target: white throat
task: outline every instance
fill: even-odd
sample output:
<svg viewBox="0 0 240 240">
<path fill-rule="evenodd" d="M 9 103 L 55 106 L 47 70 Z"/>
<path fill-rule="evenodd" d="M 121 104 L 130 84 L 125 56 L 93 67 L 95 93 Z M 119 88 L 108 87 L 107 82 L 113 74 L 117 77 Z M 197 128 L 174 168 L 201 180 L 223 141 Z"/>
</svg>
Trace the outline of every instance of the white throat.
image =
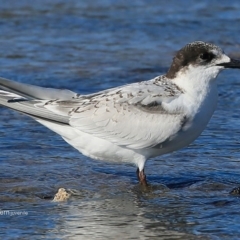
<svg viewBox="0 0 240 240">
<path fill-rule="evenodd" d="M 217 85 L 216 78 L 220 70 L 219 68 L 214 67 L 204 68 L 204 66 L 199 66 L 197 67 L 191 66 L 179 72 L 176 77 L 172 81 L 182 89 L 184 93 L 181 97 L 182 101 L 180 101 L 183 107 L 185 105 L 185 110 L 191 115 L 195 114 L 200 111 L 204 104 L 206 107 L 209 103 L 209 111 L 208 115 L 210 116 L 216 108 L 218 95 L 217 90 Z"/>
<path fill-rule="evenodd" d="M 194 95 L 199 94 L 208 90 L 211 86 L 215 84 L 215 81 L 220 69 L 216 67 L 211 67 L 207 68 L 204 66 L 200 66 L 196 67 L 191 65 L 186 68 L 182 69 L 172 81 L 182 89 L 189 93 L 189 94 L 193 93 Z"/>
</svg>

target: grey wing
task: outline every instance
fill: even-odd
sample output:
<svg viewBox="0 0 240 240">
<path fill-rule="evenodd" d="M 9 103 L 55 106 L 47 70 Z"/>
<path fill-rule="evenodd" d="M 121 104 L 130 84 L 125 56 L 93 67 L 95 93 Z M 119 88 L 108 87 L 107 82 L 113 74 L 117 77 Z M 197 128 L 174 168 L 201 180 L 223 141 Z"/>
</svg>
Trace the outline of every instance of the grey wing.
<svg viewBox="0 0 240 240">
<path fill-rule="evenodd" d="M 70 119 L 70 125 L 82 131 L 107 140 L 119 145 L 123 145 L 127 147 L 136 149 L 153 147 L 167 140 L 177 133 L 181 129 L 184 116 L 183 114 L 172 114 L 165 112 L 155 113 L 157 112 L 144 111 L 136 107 L 126 104 L 119 105 L 115 103 L 115 106 L 109 106 L 113 108 L 109 111 L 108 108 L 99 108 L 84 114 L 76 112 L 73 115 Z"/>
<path fill-rule="evenodd" d="M 45 105 L 45 107 L 54 112 L 60 114 L 67 114 L 70 116 L 69 123 L 72 127 L 76 128 L 84 132 L 109 141 L 118 145 L 122 145 L 134 149 L 147 148 L 155 146 L 169 139 L 181 130 L 185 115 L 183 111 L 167 111 L 162 104 L 163 101 L 167 102 L 172 101 L 178 97 L 180 93 L 176 91 L 174 95 L 168 91 L 164 91 L 160 94 L 162 88 L 156 89 L 156 86 L 148 85 L 144 88 L 140 85 L 134 84 L 102 94 L 93 97 L 82 99 L 78 103 L 71 101 L 56 101 Z"/>
<path fill-rule="evenodd" d="M 69 90 L 62 89 L 46 88 L 32 85 L 28 84 L 25 84 L 10 80 L 4 78 L 0 78 L 0 89 L 16 94 L 29 99 L 57 99 L 61 96 L 61 99 L 70 99 L 75 98 L 78 94 Z"/>
<path fill-rule="evenodd" d="M 184 111 L 167 111 L 161 103 L 173 101 L 182 93 L 169 83 L 160 84 L 154 84 L 154 80 L 128 85 L 120 88 L 116 88 L 90 95 L 80 96 L 76 93 L 66 90 L 51 89 L 38 87 L 19 83 L 4 79 L 0 79 L 0 88 L 5 90 L 0 92 L 0 104 L 21 112 L 37 119 L 42 119 L 46 121 L 53 121 L 62 124 L 68 124 L 74 128 L 97 137 L 105 139 L 116 144 L 136 149 L 152 147 L 161 143 L 172 137 L 181 129 L 183 120 L 185 117 Z"/>
<path fill-rule="evenodd" d="M 69 116 L 59 115 L 54 113 L 50 111 L 43 107 L 43 104 L 48 100 L 53 99 L 57 99 L 61 96 L 61 99 L 72 99 L 79 95 L 69 90 L 65 90 L 49 88 L 45 88 L 27 84 L 17 82 L 2 78 L 0 78 L 0 94 L 0 104 L 10 108 L 28 115 L 34 118 L 46 119 L 50 121 L 55 121 L 61 123 L 68 124 L 69 120 Z"/>
</svg>

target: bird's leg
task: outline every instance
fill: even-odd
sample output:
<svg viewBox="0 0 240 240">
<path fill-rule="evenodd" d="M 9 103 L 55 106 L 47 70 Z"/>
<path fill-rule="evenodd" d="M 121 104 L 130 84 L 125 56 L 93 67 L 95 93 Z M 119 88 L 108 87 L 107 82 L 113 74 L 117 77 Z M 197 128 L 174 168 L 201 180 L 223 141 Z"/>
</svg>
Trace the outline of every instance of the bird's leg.
<svg viewBox="0 0 240 240">
<path fill-rule="evenodd" d="M 146 175 L 144 173 L 144 169 L 140 171 L 139 172 L 139 167 L 136 172 L 137 173 L 137 177 L 139 181 L 139 182 L 141 185 L 146 187 L 147 186 L 148 186 L 146 178 Z"/>
</svg>

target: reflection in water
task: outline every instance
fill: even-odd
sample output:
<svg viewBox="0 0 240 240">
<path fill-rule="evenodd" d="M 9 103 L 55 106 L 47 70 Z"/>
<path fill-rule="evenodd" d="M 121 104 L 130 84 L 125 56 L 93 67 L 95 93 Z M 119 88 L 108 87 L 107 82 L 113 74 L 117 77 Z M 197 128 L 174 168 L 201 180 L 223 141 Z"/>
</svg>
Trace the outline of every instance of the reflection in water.
<svg viewBox="0 0 240 240">
<path fill-rule="evenodd" d="M 113 239 L 117 238 L 126 239 L 144 239 L 157 236 L 159 240 L 169 238 L 173 239 L 197 239 L 196 236 L 192 236 L 176 230 L 171 230 L 171 221 L 179 221 L 183 225 L 187 224 L 186 220 L 182 219 L 180 221 L 178 213 L 181 209 L 175 212 L 171 217 L 172 220 L 166 219 L 161 222 L 156 219 L 152 218 L 151 213 L 147 214 L 146 208 L 143 200 L 141 200 L 142 194 L 140 190 L 137 194 L 136 190 L 134 191 L 129 191 L 122 194 L 119 193 L 112 196 L 105 194 L 97 193 L 87 199 L 79 198 L 74 199 L 68 207 L 64 206 L 64 213 L 59 215 L 59 225 L 56 226 L 57 229 L 68 229 L 65 233 L 65 237 L 71 237 L 71 239 L 78 239 L 84 236 L 93 239 Z M 165 215 L 165 209 L 164 207 L 160 209 L 155 209 L 159 215 Z M 147 193 L 146 195 L 151 195 L 151 193 Z"/>
<path fill-rule="evenodd" d="M 11 216 L 0 215 L 0 239 L 13 238 L 34 238 L 73 239 L 91 239 L 150 239 L 154 238 L 161 239 L 233 239 L 240 238 L 239 197 L 228 194 L 230 190 L 240 185 L 239 160 L 240 156 L 239 145 L 240 123 L 239 92 L 239 71 L 226 72 L 219 75 L 219 106 L 208 127 L 197 141 L 189 148 L 149 161 L 146 167 L 148 179 L 153 189 L 147 192 L 138 188 L 134 167 L 124 165 L 113 165 L 106 163 L 93 161 L 83 156 L 52 132 L 27 117 L 0 107 L 0 163 L 1 167 L 0 186 L 0 201 L 2 210 L 27 211 L 28 215 Z M 82 1 L 45 0 L 37 1 L 2 1 L 0 12 L 0 61 L 1 71 L 0 76 L 23 82 L 47 87 L 66 88 L 83 93 L 88 93 L 137 81 L 147 80 L 165 72 L 175 51 L 187 43 L 197 40 L 210 41 L 220 46 L 229 54 L 239 56 L 239 36 L 240 6 L 237 1 L 218 1 L 217 3 L 208 1 L 178 1 L 177 5 L 175 1 L 130 1 Z M 53 197 L 59 188 L 71 189 L 73 193 L 67 202 L 52 202 Z"/>
</svg>

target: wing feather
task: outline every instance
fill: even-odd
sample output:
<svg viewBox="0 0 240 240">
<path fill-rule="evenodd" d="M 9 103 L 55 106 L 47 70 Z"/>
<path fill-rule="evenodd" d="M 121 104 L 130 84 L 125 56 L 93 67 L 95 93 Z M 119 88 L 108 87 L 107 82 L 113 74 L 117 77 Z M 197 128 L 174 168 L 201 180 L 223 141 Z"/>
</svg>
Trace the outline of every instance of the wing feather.
<svg viewBox="0 0 240 240">
<path fill-rule="evenodd" d="M 172 112 L 168 111 L 162 106 L 162 102 L 167 101 L 172 101 L 178 97 L 181 93 L 177 88 L 173 94 L 173 87 L 169 92 L 162 86 L 155 86 L 149 81 L 136 84 L 127 85 L 122 88 L 96 94 L 90 97 L 85 96 L 71 101 L 55 101 L 45 105 L 45 107 L 54 112 L 64 115 L 69 115 L 69 124 L 73 127 L 85 132 L 112 142 L 116 144 L 136 149 L 153 147 L 165 141 L 175 134 L 181 129 L 183 120 L 185 117 L 184 111 Z"/>
<path fill-rule="evenodd" d="M 97 93 L 88 95 L 81 95 L 65 90 L 47 89 L 30 85 L 22 84 L 0 78 L 0 85 L 3 91 L 0 91 L 0 104 L 16 110 L 38 119 L 44 119 L 44 121 L 54 121 L 60 124 L 67 124 L 81 131 L 106 140 L 116 144 L 135 149 L 148 148 L 158 145 L 175 135 L 182 127 L 182 123 L 185 118 L 184 110 L 168 110 L 164 108 L 164 104 L 174 100 L 182 94 L 181 90 L 177 87 L 169 80 L 163 76 L 151 80 L 128 85 L 111 89 Z"/>
</svg>

